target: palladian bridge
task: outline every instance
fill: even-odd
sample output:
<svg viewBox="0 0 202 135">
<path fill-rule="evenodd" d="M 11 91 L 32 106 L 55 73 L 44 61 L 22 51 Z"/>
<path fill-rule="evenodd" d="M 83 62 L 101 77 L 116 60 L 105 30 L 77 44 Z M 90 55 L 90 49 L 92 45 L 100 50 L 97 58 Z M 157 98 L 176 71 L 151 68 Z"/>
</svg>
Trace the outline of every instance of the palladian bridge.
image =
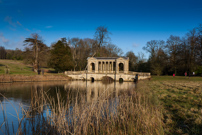
<svg viewBox="0 0 202 135">
<path fill-rule="evenodd" d="M 75 80 L 92 80 L 90 81 L 98 80 L 102 80 L 102 78 L 107 76 L 108 77 L 112 78 L 113 80 L 120 81 L 135 81 L 136 79 L 140 80 L 143 79 L 147 79 L 151 77 L 150 74 L 150 73 L 137 72 L 133 72 L 129 71 L 129 57 L 88 57 L 87 61 L 87 70 L 83 71 L 66 71 L 65 74 Z"/>
</svg>

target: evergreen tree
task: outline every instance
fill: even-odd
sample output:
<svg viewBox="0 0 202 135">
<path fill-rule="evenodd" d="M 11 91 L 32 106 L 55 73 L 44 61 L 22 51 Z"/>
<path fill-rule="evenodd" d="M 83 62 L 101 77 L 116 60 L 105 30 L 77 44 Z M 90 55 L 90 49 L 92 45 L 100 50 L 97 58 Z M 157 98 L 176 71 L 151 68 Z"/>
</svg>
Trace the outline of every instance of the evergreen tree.
<svg viewBox="0 0 202 135">
<path fill-rule="evenodd" d="M 57 71 L 62 71 L 62 72 L 73 69 L 74 66 L 72 57 L 71 50 L 65 39 L 63 38 L 62 42 L 60 39 L 56 44 L 51 45 L 53 46 L 52 47 L 50 59 L 49 65 Z"/>
</svg>

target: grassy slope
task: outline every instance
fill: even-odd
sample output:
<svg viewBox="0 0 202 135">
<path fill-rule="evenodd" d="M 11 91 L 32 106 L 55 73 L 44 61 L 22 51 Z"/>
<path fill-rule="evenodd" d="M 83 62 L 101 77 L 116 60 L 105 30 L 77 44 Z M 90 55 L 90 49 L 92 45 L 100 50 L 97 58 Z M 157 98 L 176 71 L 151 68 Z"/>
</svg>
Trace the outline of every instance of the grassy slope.
<svg viewBox="0 0 202 135">
<path fill-rule="evenodd" d="M 27 65 L 22 62 L 24 61 L 16 60 L 4 60 L 0 59 L 0 75 L 1 75 L 5 74 L 6 66 L 8 67 L 10 71 L 10 75 L 36 75 L 38 74 L 32 71 L 32 67 L 31 65 Z M 62 74 L 46 73 L 46 75 L 62 75 Z M 42 68 L 47 71 L 49 70 L 53 71 L 55 69 L 47 68 Z"/>
<path fill-rule="evenodd" d="M 32 71 L 32 67 L 29 65 L 25 65 L 22 61 L 10 60 L 0 60 L 0 74 L 5 74 L 6 65 L 9 69 L 10 70 L 10 74 L 14 74 L 27 75 L 35 75 L 37 74 Z"/>
<path fill-rule="evenodd" d="M 168 134 L 202 134 L 202 77 L 186 77 L 188 78 L 182 77 L 178 77 L 178 76 L 174 78 L 171 76 L 164 76 L 156 77 L 158 76 L 153 76 L 151 80 L 153 80 L 148 83 L 149 86 L 151 91 L 158 95 L 158 97 L 160 101 L 164 108 L 164 118 L 163 120 L 165 124 L 165 132 Z"/>
</svg>

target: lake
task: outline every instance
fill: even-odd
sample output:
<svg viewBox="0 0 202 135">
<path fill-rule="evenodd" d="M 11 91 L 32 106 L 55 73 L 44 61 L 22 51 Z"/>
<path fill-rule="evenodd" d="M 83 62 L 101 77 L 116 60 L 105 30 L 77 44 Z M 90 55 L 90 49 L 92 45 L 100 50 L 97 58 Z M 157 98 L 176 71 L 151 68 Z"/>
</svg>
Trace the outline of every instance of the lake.
<svg viewBox="0 0 202 135">
<path fill-rule="evenodd" d="M 0 134 L 11 134 L 15 133 L 20 130 L 18 129 L 20 124 L 22 129 L 22 130 L 26 128 L 26 133 L 29 134 L 33 133 L 33 129 L 30 127 L 33 127 L 33 118 L 44 116 L 48 115 L 51 112 L 53 112 L 52 107 L 49 106 L 49 101 L 55 104 L 58 104 L 59 100 L 56 100 L 59 98 L 61 102 L 67 103 L 67 101 L 69 105 L 68 107 L 70 112 L 74 108 L 75 104 L 79 105 L 84 104 L 91 104 L 99 100 L 110 99 L 115 105 L 118 104 L 118 97 L 128 90 L 134 89 L 136 88 L 136 84 L 132 82 L 128 82 L 118 83 L 120 82 L 112 83 L 104 83 L 100 81 L 93 82 L 87 81 L 89 82 L 83 81 L 72 81 L 68 82 L 62 81 L 64 82 L 47 82 L 25 83 L 1 83 L 0 86 Z M 115 109 L 109 106 L 110 113 L 116 113 Z M 36 128 L 38 122 L 41 122 L 36 120 L 34 126 Z M 69 124 L 73 121 L 69 120 Z"/>
</svg>

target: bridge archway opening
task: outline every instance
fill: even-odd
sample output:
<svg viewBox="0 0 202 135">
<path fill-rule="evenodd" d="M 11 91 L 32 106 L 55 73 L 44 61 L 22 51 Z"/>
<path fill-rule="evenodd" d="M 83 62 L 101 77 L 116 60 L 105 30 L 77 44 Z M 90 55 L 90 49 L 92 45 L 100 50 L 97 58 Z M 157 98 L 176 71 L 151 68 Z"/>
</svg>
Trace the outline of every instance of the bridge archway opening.
<svg viewBox="0 0 202 135">
<path fill-rule="evenodd" d="M 94 82 L 95 81 L 93 77 L 91 77 L 90 80 L 92 82 Z"/>
<path fill-rule="evenodd" d="M 123 83 L 124 79 L 123 81 L 123 78 L 119 78 L 119 83 Z"/>
<path fill-rule="evenodd" d="M 119 71 L 124 71 L 124 64 L 123 63 L 119 63 Z"/>
<path fill-rule="evenodd" d="M 91 63 L 91 71 L 93 71 L 94 73 L 95 69 L 95 64 L 93 63 Z"/>
</svg>

